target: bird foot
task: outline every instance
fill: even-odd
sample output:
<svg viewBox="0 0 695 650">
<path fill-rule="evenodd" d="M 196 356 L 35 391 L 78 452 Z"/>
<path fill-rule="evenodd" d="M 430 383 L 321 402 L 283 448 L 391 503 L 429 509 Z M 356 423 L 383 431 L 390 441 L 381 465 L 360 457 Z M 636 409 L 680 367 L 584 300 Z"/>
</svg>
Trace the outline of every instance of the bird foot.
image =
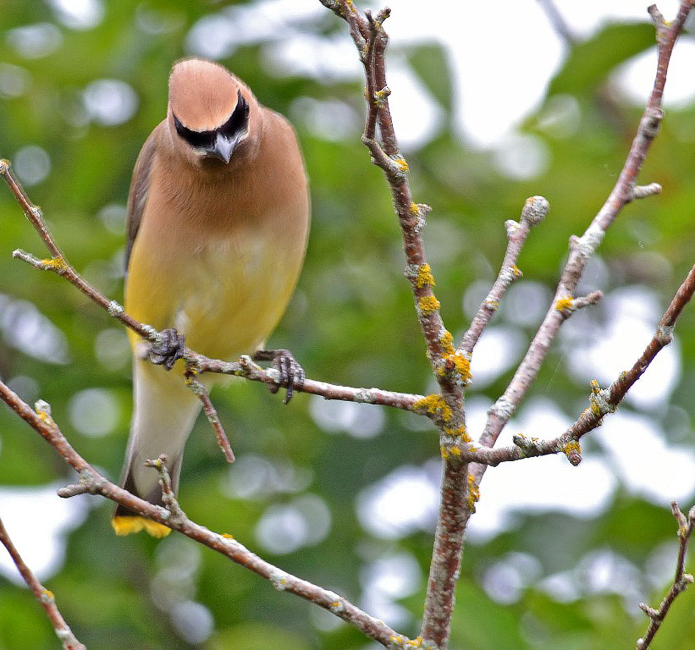
<svg viewBox="0 0 695 650">
<path fill-rule="evenodd" d="M 177 360 L 183 357 L 185 347 L 184 336 L 179 334 L 175 328 L 161 330 L 161 341 L 151 345 L 148 356 L 150 361 L 156 365 L 164 365 L 166 370 L 171 370 Z"/>
<path fill-rule="evenodd" d="M 271 361 L 271 365 L 279 372 L 280 376 L 277 384 L 268 384 L 268 387 L 272 394 L 277 393 L 280 387 L 286 388 L 286 396 L 283 401 L 286 405 L 292 398 L 294 389 L 301 390 L 305 380 L 306 375 L 302 367 L 295 359 L 291 352 L 285 349 L 279 349 L 277 350 L 257 350 L 253 357 L 254 361 Z"/>
</svg>

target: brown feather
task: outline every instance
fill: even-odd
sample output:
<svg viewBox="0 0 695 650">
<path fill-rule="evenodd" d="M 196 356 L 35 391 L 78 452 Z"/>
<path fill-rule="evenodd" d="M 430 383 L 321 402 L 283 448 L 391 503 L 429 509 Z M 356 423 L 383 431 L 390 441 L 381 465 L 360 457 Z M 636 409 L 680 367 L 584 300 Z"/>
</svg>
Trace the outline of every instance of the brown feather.
<svg viewBox="0 0 695 650">
<path fill-rule="evenodd" d="M 251 91 L 224 67 L 212 62 L 193 58 L 180 61 L 174 66 L 169 82 L 169 94 L 171 110 L 186 127 L 195 131 L 208 131 L 220 126 L 226 122 L 236 106 L 238 89 L 246 96 L 251 95 Z"/>
<path fill-rule="evenodd" d="M 127 271 L 132 249 L 140 224 L 146 203 L 150 172 L 156 151 L 157 136 L 154 131 L 148 138 L 137 159 L 132 178 L 127 207 L 125 262 L 125 271 Z"/>
</svg>

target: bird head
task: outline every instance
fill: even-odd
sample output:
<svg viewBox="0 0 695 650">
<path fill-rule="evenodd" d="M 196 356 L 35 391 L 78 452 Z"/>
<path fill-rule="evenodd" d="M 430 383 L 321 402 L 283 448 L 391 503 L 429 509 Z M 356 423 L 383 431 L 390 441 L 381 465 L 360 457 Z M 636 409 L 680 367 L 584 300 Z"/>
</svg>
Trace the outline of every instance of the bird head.
<svg viewBox="0 0 695 650">
<path fill-rule="evenodd" d="M 172 69 L 169 81 L 169 99 L 168 122 L 175 148 L 191 161 L 198 163 L 211 160 L 218 163 L 228 164 L 238 150 L 242 150 L 251 138 L 257 119 L 257 103 L 249 88 L 221 65 L 204 59 L 191 58 L 177 62 Z"/>
</svg>

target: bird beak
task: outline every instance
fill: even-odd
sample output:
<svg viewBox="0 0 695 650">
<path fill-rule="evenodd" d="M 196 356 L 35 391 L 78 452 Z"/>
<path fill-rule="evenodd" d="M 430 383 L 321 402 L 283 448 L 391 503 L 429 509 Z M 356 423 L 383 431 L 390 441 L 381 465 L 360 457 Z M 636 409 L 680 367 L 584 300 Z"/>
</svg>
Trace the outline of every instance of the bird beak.
<svg viewBox="0 0 695 650">
<path fill-rule="evenodd" d="M 207 150 L 208 155 L 215 157 L 227 164 L 228 164 L 232 156 L 235 147 L 237 143 L 237 139 L 230 140 L 218 133 L 213 147 Z"/>
</svg>

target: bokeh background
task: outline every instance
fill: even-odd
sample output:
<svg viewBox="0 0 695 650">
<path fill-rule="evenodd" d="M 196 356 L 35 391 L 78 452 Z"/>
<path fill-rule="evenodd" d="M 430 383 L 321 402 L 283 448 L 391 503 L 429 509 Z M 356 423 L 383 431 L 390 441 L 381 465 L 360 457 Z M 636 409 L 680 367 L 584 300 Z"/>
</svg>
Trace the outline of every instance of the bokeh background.
<svg viewBox="0 0 695 650">
<path fill-rule="evenodd" d="M 301 140 L 312 187 L 313 227 L 305 268 L 297 293 L 270 345 L 290 348 L 313 379 L 423 393 L 434 391 L 403 268 L 399 233 L 386 184 L 359 141 L 364 111 L 360 65 L 343 23 L 315 0 L 262 0 L 233 3 L 174 0 L 1 0 L 0 5 L 0 156 L 9 158 L 73 266 L 106 295 L 122 299 L 125 205 L 131 172 L 141 144 L 166 113 L 166 80 L 173 61 L 191 53 L 216 58 L 248 82 L 262 103 L 291 117 Z M 390 20 L 389 76 L 396 127 L 410 165 L 415 199 L 432 205 L 425 236 L 447 327 L 460 337 L 495 276 L 506 244 L 503 222 L 518 215 L 527 195 L 542 194 L 552 203 L 549 218 L 532 233 L 519 262 L 525 278 L 513 286 L 474 354 L 468 412 L 470 433 L 480 433 L 487 407 L 502 393 L 551 299 L 571 235 L 582 233 L 616 181 L 648 92 L 655 67 L 654 33 L 641 2 L 557 2 L 572 34 L 564 38 L 537 1 L 496 3 L 496 11 L 455 3 L 394 0 Z M 677 498 L 686 509 L 695 497 L 695 435 L 691 416 L 695 378 L 695 325 L 688 309 L 677 326 L 677 340 L 659 358 L 618 413 L 587 439 L 580 468 L 554 457 L 511 464 L 488 471 L 465 549 L 451 649 L 575 649 L 631 646 L 647 625 L 638 602 L 658 603 L 673 572 L 677 543 L 668 501 Z M 180 503 L 190 517 L 215 531 L 226 532 L 286 570 L 345 595 L 408 635 L 418 633 L 438 499 L 438 439 L 428 423 L 400 412 L 297 395 L 288 407 L 258 384 L 238 382 L 212 395 L 239 460 L 227 466 L 206 423 L 200 420 L 186 448 Z M 176 534 L 160 542 L 141 535 L 117 539 L 110 528 L 111 503 L 85 496 L 62 502 L 55 488 L 75 479 L 57 454 L 8 410 L 0 407 L 0 514 L 26 560 L 47 584 L 76 635 L 90 648 L 253 650 L 366 649 L 374 645 L 340 621 Z M 677 45 L 663 128 L 650 153 L 641 180 L 662 182 L 664 195 L 627 206 L 586 271 L 581 290 L 603 289 L 606 300 L 567 322 L 527 400 L 506 432 L 546 437 L 558 435 L 587 405 L 590 378 L 606 384 L 636 359 L 694 258 L 695 224 L 695 45 L 687 34 Z M 0 377 L 26 400 L 46 399 L 64 433 L 82 455 L 114 480 L 120 474 L 131 410 L 129 352 L 124 331 L 64 281 L 10 258 L 16 247 L 44 256 L 41 243 L 4 187 L 0 187 Z M 0 557 L 0 650 L 57 648 L 54 631 L 2 550 Z M 686 592 L 674 606 L 655 647 L 691 648 L 695 625 L 695 596 Z M 672 0 L 659 6 L 671 18 L 678 4 Z"/>
</svg>

